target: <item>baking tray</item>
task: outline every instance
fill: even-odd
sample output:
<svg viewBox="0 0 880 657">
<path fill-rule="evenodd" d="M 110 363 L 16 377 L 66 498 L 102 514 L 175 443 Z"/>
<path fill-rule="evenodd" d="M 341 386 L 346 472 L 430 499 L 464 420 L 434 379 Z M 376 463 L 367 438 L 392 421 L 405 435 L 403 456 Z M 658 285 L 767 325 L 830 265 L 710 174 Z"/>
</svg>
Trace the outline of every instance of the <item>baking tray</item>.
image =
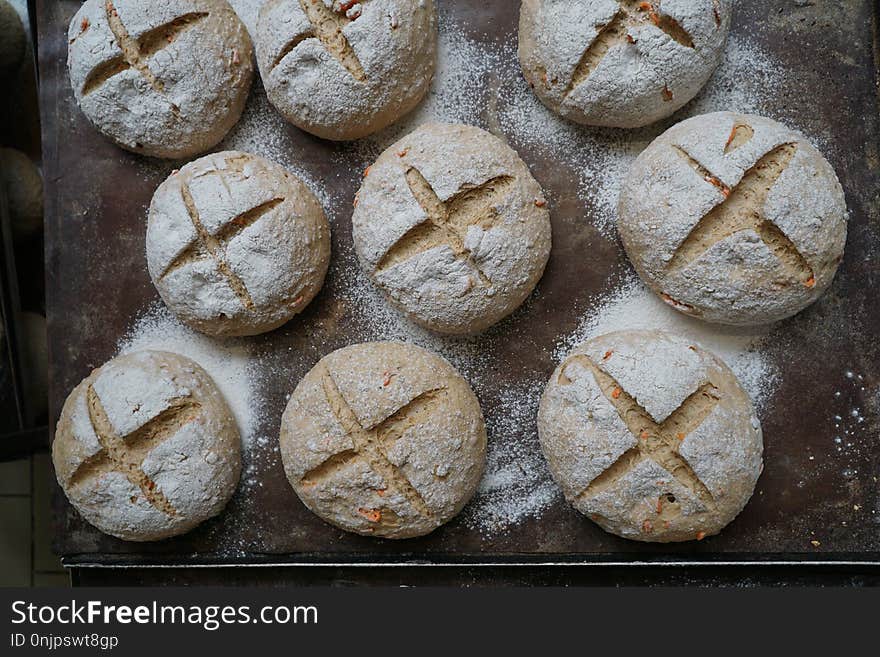
<svg viewBox="0 0 880 657">
<path fill-rule="evenodd" d="M 308 180 L 321 184 L 333 230 L 333 261 L 324 289 L 304 313 L 274 333 L 247 341 L 264 370 L 257 393 L 263 404 L 259 441 L 247 451 L 250 484 L 242 486 L 223 514 L 185 536 L 153 544 L 129 544 L 104 535 L 88 526 L 55 490 L 55 547 L 70 565 L 190 565 L 314 563 L 509 563 L 870 562 L 880 560 L 880 516 L 877 478 L 880 474 L 880 348 L 876 339 L 880 326 L 878 209 L 880 205 L 880 117 L 877 104 L 874 3 L 864 0 L 794 3 L 789 0 L 741 0 L 736 3 L 728 60 L 709 85 L 736 110 L 755 103 L 741 89 L 757 90 L 761 112 L 803 130 L 824 151 L 842 180 L 851 214 L 846 256 L 832 289 L 807 311 L 770 329 L 761 353 L 776 373 L 771 393 L 761 404 L 766 464 L 755 494 L 743 513 L 717 537 L 679 545 L 638 544 L 613 537 L 569 508 L 557 494 L 538 512 L 494 529 L 473 521 L 472 504 L 461 516 L 425 538 L 398 542 L 352 536 L 323 523 L 304 508 L 287 483 L 275 448 L 280 417 L 290 390 L 321 356 L 343 345 L 387 336 L 388 312 L 377 295 L 353 302 L 352 281 L 360 276 L 351 246 L 350 209 L 368 147 L 325 143 L 290 127 L 273 124 L 273 137 Z M 557 363 L 561 343 L 597 308 L 601 297 L 633 276 L 600 199 L 591 197 L 591 179 L 521 131 L 510 131 L 509 90 L 522 84 L 515 74 L 517 4 L 503 0 L 438 0 L 442 31 L 453 34 L 451 57 L 483 59 L 479 84 L 442 73 L 434 85 L 462 85 L 458 99 L 473 121 L 507 138 L 532 169 L 551 201 L 554 248 L 545 276 L 523 308 L 482 336 L 466 341 L 418 336 L 446 353 L 479 354 L 478 359 L 454 358 L 477 391 L 490 427 L 490 449 L 496 456 L 512 449 L 511 467 L 521 461 L 523 480 L 543 482 L 534 425 L 535 386 L 547 379 Z M 120 151 L 94 132 L 76 107 L 66 75 L 66 26 L 80 4 L 73 0 L 38 1 L 44 156 L 47 185 L 47 274 L 52 418 L 56 419 L 67 393 L 93 368 L 115 355 L 120 337 L 158 303 L 143 258 L 146 209 L 155 187 L 178 165 L 147 160 Z M 642 147 L 665 128 L 700 109 L 700 98 L 671 119 L 631 135 L 612 130 L 584 131 L 601 149 Z M 525 390 L 522 409 L 512 416 L 510 396 Z M 266 103 L 257 84 L 248 111 Z M 240 0 L 232 3 L 252 15 L 252 6 Z"/>
</svg>

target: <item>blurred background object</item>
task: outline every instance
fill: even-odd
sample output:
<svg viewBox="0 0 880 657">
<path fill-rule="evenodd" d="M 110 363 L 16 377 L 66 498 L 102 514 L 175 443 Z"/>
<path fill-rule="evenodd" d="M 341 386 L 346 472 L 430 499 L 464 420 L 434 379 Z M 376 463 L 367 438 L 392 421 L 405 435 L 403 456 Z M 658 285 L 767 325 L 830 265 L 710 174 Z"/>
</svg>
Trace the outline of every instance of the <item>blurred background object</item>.
<svg viewBox="0 0 880 657">
<path fill-rule="evenodd" d="M 46 331 L 43 243 L 43 182 L 40 170 L 41 152 L 32 3 L 25 0 L 0 0 L 0 81 L 5 93 L 0 99 L 0 316 L 0 466 L 0 586 L 68 585 L 69 579 L 51 548 L 50 498 L 52 471 L 48 451 L 48 361 Z"/>
</svg>

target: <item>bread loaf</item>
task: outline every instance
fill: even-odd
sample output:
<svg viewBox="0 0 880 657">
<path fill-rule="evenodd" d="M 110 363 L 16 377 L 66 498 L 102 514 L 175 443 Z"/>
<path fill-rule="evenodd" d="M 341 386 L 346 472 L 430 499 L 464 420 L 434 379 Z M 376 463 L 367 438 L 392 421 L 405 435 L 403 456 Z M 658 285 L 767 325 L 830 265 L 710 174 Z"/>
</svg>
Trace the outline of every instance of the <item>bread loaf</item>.
<svg viewBox="0 0 880 657">
<path fill-rule="evenodd" d="M 320 290 L 328 267 L 330 254 L 330 228 L 319 202 L 300 180 L 276 164 L 250 154 L 232 151 L 213 154 L 192 162 L 170 176 L 156 191 L 150 208 L 146 244 L 149 272 L 163 300 L 180 319 L 197 330 L 213 335 L 253 335 L 275 329 L 303 310 Z"/>
<path fill-rule="evenodd" d="M 317 515 L 337 527 L 360 534 L 390 538 L 408 538 L 427 534 L 454 517 L 474 494 L 485 465 L 486 433 L 479 403 L 467 383 L 445 360 L 421 348 L 401 343 L 370 343 L 349 346 L 324 357 L 298 384 L 282 417 L 281 452 L 287 477 L 300 499 Z"/>
<path fill-rule="evenodd" d="M 444 333 L 463 334 L 481 331 L 510 314 L 528 297 L 542 275 L 552 246 L 549 210 L 541 188 L 517 153 L 495 136 L 472 126 L 433 123 L 424 125 L 387 149 L 369 169 L 358 195 L 352 220 L 354 242 L 362 267 L 393 304 L 421 326 Z"/>
<path fill-rule="evenodd" d="M 98 130 L 125 149 L 148 156 L 173 159 L 187 158 L 209 150 L 220 142 L 241 116 L 253 77 L 253 47 L 246 29 L 226 0 L 86 0 L 72 20 L 69 30 L 69 71 L 75 97 L 85 115 Z"/>
<path fill-rule="evenodd" d="M 184 533 L 221 512 L 236 488 L 241 468 L 239 434 L 230 409 L 208 374 L 192 360 L 168 352 L 144 351 L 117 357 L 91 373 L 68 397 L 61 412 L 53 444 L 53 461 L 58 481 L 71 503 L 89 523 L 106 533 L 128 541 L 153 541 Z"/>
<path fill-rule="evenodd" d="M 623 183 L 619 200 L 619 231 L 628 256 L 645 282 L 670 305 L 682 312 L 714 323 L 746 325 L 764 324 L 790 317 L 815 301 L 829 287 L 842 258 L 846 236 L 847 212 L 843 190 L 830 164 L 803 136 L 774 121 L 757 116 L 720 112 L 684 120 L 661 135 L 637 158 Z"/>
<path fill-rule="evenodd" d="M 334 140 L 358 139 L 386 127 L 414 108 L 429 89 L 436 65 L 437 49 L 437 26 L 433 0 L 372 0 L 361 2 L 344 2 L 340 0 L 268 0 L 261 10 L 255 39 L 262 78 L 270 101 L 289 122 L 319 137 Z"/>
<path fill-rule="evenodd" d="M 705 84 L 721 60 L 730 21 L 730 0 L 671 0 L 646 2 L 639 0 L 522 0 L 519 33 L 519 57 L 524 75 L 538 97 L 547 107 L 569 120 L 588 125 L 633 128 L 649 124 L 670 115 L 691 100 Z"/>
<path fill-rule="evenodd" d="M 749 499 L 762 468 L 762 432 L 750 400 L 729 368 L 721 360 L 697 346 L 663 333 L 651 331 L 623 331 L 600 336 L 577 347 L 554 372 L 541 400 L 538 423 L 541 445 L 553 475 L 573 507 L 613 534 L 633 540 L 663 542 L 698 539 L 718 533 L 741 511 Z"/>
</svg>

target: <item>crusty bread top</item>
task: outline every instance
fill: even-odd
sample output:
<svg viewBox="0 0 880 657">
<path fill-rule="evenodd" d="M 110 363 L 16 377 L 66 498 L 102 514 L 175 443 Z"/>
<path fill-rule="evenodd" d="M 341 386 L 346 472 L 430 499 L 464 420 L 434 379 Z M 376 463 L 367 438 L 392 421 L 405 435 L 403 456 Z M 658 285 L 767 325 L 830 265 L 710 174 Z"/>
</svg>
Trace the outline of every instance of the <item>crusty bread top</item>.
<svg viewBox="0 0 880 657">
<path fill-rule="evenodd" d="M 87 0 L 71 21 L 69 32 L 69 72 L 74 94 L 84 113 L 96 127 L 122 147 L 146 155 L 167 158 L 184 158 L 206 151 L 220 141 L 240 117 L 253 77 L 253 47 L 246 29 L 226 0 Z"/>
<path fill-rule="evenodd" d="M 183 321 L 201 331 L 216 335 L 251 335 L 272 330 L 305 308 L 322 286 L 330 255 L 330 227 L 317 199 L 300 180 L 275 163 L 247 153 L 228 151 L 205 156 L 181 168 L 159 186 L 151 203 L 146 243 L 149 272 L 164 301 Z"/>
<path fill-rule="evenodd" d="M 721 60 L 731 15 L 730 0 L 669 0 L 647 3 L 636 0 L 524 0 L 521 7 L 519 35 L 519 56 L 525 77 L 541 100 L 553 110 L 574 121 L 591 125 L 631 128 L 649 124 L 671 114 L 692 99 L 706 82 Z"/>
<path fill-rule="evenodd" d="M 427 123 L 388 148 L 369 169 L 359 192 L 353 218 L 353 240 L 363 267 L 394 303 L 417 322 L 430 329 L 450 333 L 471 333 L 485 329 L 507 315 L 522 303 L 542 276 L 551 248 L 550 212 L 540 187 L 516 152 L 495 136 L 472 126 Z"/>
<path fill-rule="evenodd" d="M 762 468 L 762 431 L 749 398 L 727 366 L 710 353 L 679 338 L 655 331 L 624 331 L 605 335 L 578 346 L 554 372 L 543 396 L 539 413 L 539 433 L 542 447 L 554 477 L 573 506 L 612 533 L 628 538 L 647 541 L 681 541 L 717 533 L 741 511 L 751 495 Z"/>
<path fill-rule="evenodd" d="M 53 445 L 53 461 L 58 481 L 74 507 L 92 524 L 104 532 L 131 541 L 156 540 L 183 533 L 220 512 L 234 491 L 240 472 L 240 438 L 231 411 L 207 373 L 193 361 L 169 352 L 143 351 L 117 357 L 91 373 L 69 396 L 61 412 Z"/>
<path fill-rule="evenodd" d="M 360 3 L 344 3 L 328 0 L 268 0 L 260 12 L 255 39 L 260 70 L 270 101 L 288 121 L 322 138 L 340 140 L 358 139 L 387 126 L 412 109 L 427 92 L 434 74 L 437 52 L 437 25 L 433 0 L 370 0 Z"/>
<path fill-rule="evenodd" d="M 637 159 L 625 179 L 619 199 L 619 230 L 628 255 L 644 280 L 675 308 L 709 321 L 733 324 L 761 324 L 789 317 L 817 299 L 831 283 L 844 251 L 847 213 L 843 190 L 830 164 L 802 135 L 764 117 L 719 112 L 691 118 L 676 125 L 657 138 Z"/>
<path fill-rule="evenodd" d="M 305 504 L 323 519 L 348 531 L 391 538 L 406 538 L 426 534 L 455 516 L 474 493 L 485 466 L 486 432 L 479 404 L 467 383 L 444 359 L 414 345 L 385 342 L 353 345 L 327 355 L 298 383 L 282 418 L 281 453 L 289 481 Z"/>
</svg>

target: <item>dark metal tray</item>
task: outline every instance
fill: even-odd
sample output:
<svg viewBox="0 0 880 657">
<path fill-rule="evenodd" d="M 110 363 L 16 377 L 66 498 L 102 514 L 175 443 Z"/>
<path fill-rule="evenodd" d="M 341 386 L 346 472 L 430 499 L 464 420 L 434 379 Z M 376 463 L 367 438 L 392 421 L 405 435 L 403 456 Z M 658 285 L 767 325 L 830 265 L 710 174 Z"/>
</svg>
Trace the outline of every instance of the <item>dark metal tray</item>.
<svg viewBox="0 0 880 657">
<path fill-rule="evenodd" d="M 769 54 L 785 76 L 780 85 L 766 88 L 765 112 L 814 136 L 842 179 L 851 213 L 846 257 L 832 289 L 812 308 L 773 328 L 764 351 L 779 374 L 779 382 L 761 413 L 765 439 L 765 469 L 747 509 L 719 536 L 687 545 L 641 545 L 612 537 L 572 510 L 558 497 L 541 515 L 492 533 L 458 518 L 426 538 L 401 542 L 373 540 L 343 533 L 321 522 L 304 508 L 288 485 L 272 440 L 251 454 L 260 485 L 242 488 L 222 515 L 185 536 L 154 544 L 126 544 L 89 528 L 56 490 L 56 548 L 70 564 L 139 565 L 401 562 L 461 563 L 722 562 L 867 562 L 880 560 L 880 391 L 880 265 L 880 151 L 880 129 L 874 59 L 875 7 L 871 1 L 795 2 L 788 0 L 743 0 L 736 5 L 733 35 Z M 143 256 L 146 209 L 153 191 L 175 165 L 147 161 L 116 149 L 90 128 L 73 100 L 66 72 L 67 24 L 80 3 L 73 0 L 40 0 L 38 7 L 45 172 L 48 192 L 46 252 L 53 422 L 71 388 L 91 370 L 115 354 L 118 340 L 156 300 Z M 554 251 L 539 289 L 521 311 L 468 345 L 483 351 L 479 366 L 489 373 L 474 384 L 491 427 L 502 425 L 500 398 L 521 381 L 545 381 L 555 366 L 554 348 L 560 336 L 571 333 L 597 296 L 630 270 L 618 241 L 590 224 L 595 209 L 577 198 L 576 173 L 559 165 L 552 155 L 509 137 L 548 194 L 552 207 Z M 260 359 L 274 363 L 258 394 L 265 400 L 263 435 L 275 437 L 287 395 L 320 356 L 343 345 L 376 338 L 369 319 L 337 293 L 358 266 L 350 246 L 350 204 L 362 173 L 345 165 L 348 146 L 329 144 L 286 126 L 283 136 L 303 168 L 331 189 L 334 258 L 325 288 L 304 313 L 279 331 L 252 340 Z M 453 26 L 469 39 L 509 46 L 516 43 L 517 4 L 500 0 L 438 0 L 444 27 Z M 488 128 L 503 131 L 495 117 L 505 97 L 495 92 L 507 82 L 487 68 L 480 121 Z M 531 416 L 517 427 L 519 444 L 538 450 Z M 642 131 L 645 143 L 690 111 L 688 107 L 670 120 Z M 492 449 L 504 449 L 508 436 L 491 432 Z M 619 132 L 595 133 L 613 148 Z M 844 431 L 848 448 L 840 449 L 833 439 Z M 719 84 L 740 84 L 725 76 Z"/>
</svg>

